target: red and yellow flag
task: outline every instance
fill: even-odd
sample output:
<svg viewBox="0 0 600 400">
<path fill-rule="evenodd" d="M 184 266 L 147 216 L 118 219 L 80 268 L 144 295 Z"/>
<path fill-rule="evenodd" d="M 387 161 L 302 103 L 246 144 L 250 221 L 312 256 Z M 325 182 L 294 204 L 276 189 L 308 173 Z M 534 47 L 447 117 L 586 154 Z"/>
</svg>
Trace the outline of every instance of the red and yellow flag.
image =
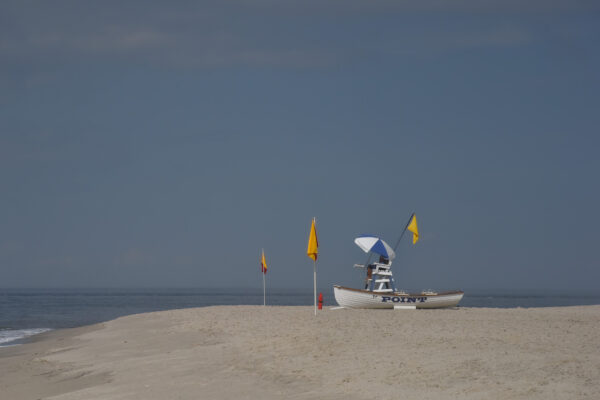
<svg viewBox="0 0 600 400">
<path fill-rule="evenodd" d="M 313 218 L 310 231 L 307 250 L 307 255 L 315 261 L 317 260 L 318 254 L 318 242 L 315 224 L 315 218 Z"/>
<path fill-rule="evenodd" d="M 416 215 L 413 214 L 412 218 L 408 225 L 406 229 L 413 233 L 413 244 L 414 244 L 418 241 L 419 237 Z"/>
<path fill-rule="evenodd" d="M 268 273 L 267 272 L 267 265 L 264 253 L 264 249 L 262 252 L 261 265 L 261 272 L 264 274 Z"/>
</svg>

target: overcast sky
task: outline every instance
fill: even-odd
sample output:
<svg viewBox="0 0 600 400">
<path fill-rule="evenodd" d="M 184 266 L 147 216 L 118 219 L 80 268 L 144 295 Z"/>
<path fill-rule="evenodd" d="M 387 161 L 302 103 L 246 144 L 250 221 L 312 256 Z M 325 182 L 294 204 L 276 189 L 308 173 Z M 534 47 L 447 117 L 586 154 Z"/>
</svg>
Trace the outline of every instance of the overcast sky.
<svg viewBox="0 0 600 400">
<path fill-rule="evenodd" d="M 415 245 L 403 241 L 393 266 L 399 286 L 406 289 L 518 289 L 599 291 L 600 161 L 600 5 L 594 1 L 269 1 L 218 1 L 197 2 L 1 1 L 0 14 L 0 287 L 261 287 L 259 256 L 264 247 L 269 265 L 267 281 L 270 288 L 297 287 L 312 291 L 312 262 L 305 254 L 311 218 L 316 215 L 320 247 L 319 286 L 326 289 L 335 283 L 359 286 L 363 276 L 351 266 L 366 259 L 353 240 L 358 233 L 375 233 L 394 244 L 412 211 L 417 213 L 422 239 Z"/>
</svg>

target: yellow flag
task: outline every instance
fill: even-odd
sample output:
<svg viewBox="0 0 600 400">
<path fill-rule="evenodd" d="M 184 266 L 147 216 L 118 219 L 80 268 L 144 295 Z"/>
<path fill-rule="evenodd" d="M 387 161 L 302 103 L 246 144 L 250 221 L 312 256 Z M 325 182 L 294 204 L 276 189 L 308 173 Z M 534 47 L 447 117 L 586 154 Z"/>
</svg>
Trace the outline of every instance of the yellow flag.
<svg viewBox="0 0 600 400">
<path fill-rule="evenodd" d="M 267 272 L 267 265 L 264 253 L 264 249 L 262 252 L 261 266 L 261 270 L 265 275 Z"/>
<path fill-rule="evenodd" d="M 307 255 L 315 261 L 317 260 L 318 254 L 318 242 L 316 230 L 315 225 L 315 218 L 313 218 L 312 224 L 311 226 L 308 244 L 307 251 Z"/>
<path fill-rule="evenodd" d="M 413 216 L 407 227 L 407 230 L 411 231 L 413 234 L 413 244 L 414 244 L 418 241 L 419 237 L 416 215 L 413 214 Z"/>
</svg>

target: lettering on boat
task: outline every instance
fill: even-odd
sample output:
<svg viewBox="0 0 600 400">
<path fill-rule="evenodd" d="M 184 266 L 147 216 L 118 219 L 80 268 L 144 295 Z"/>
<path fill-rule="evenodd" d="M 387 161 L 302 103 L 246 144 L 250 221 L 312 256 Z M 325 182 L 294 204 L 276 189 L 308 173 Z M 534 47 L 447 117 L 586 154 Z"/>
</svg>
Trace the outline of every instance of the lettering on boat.
<svg viewBox="0 0 600 400">
<path fill-rule="evenodd" d="M 422 296 L 415 297 L 409 296 L 382 296 L 382 302 L 387 303 L 385 302 L 402 303 L 414 303 L 418 302 L 422 303 L 426 302 L 427 298 L 428 297 Z"/>
</svg>

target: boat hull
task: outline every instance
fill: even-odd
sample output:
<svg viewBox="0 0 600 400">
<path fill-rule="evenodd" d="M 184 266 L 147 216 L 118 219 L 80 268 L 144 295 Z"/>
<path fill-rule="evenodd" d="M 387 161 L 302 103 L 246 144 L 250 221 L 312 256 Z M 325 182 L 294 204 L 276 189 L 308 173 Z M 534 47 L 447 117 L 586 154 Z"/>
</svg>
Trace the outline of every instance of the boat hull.
<svg viewBox="0 0 600 400">
<path fill-rule="evenodd" d="M 341 307 L 348 308 L 387 309 L 392 309 L 396 306 L 414 306 L 419 309 L 425 309 L 453 307 L 457 306 L 465 293 L 461 291 L 448 292 L 432 294 L 413 294 L 376 292 L 350 288 L 334 285 L 334 295 L 337 302 Z"/>
</svg>

